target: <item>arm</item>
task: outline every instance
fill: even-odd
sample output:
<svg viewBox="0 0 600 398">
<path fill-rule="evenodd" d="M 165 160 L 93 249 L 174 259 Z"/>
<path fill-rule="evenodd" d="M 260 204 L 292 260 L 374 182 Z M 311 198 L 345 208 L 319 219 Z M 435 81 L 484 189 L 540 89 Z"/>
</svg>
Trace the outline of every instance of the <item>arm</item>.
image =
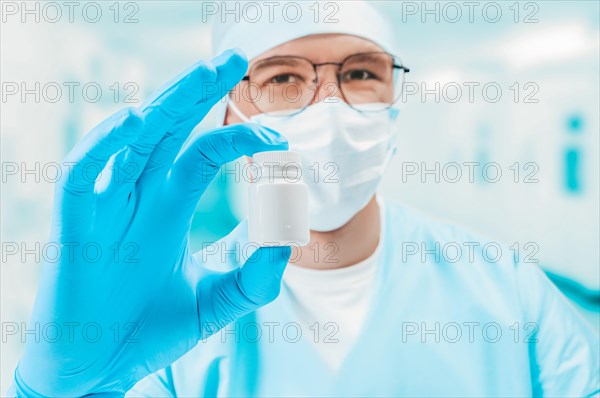
<svg viewBox="0 0 600 398">
<path fill-rule="evenodd" d="M 199 136 L 178 156 L 181 148 L 193 129 L 217 102 L 245 76 L 247 61 L 238 51 L 228 51 L 210 62 L 200 62 L 182 74 L 144 106 L 120 111 L 94 128 L 68 155 L 62 181 L 56 188 L 51 239 L 65 249 L 58 262 L 44 264 L 31 321 L 43 325 L 53 323 L 70 332 L 51 340 L 27 341 L 24 354 L 15 371 L 14 386 L 18 396 L 80 396 L 98 394 L 122 396 L 139 380 L 171 363 L 195 346 L 198 341 L 241 316 L 274 299 L 279 292 L 280 281 L 290 253 L 289 247 L 260 248 L 244 267 L 225 273 L 204 275 L 189 251 L 189 230 L 197 202 L 223 163 L 260 151 L 287 149 L 287 142 L 278 133 L 253 125 L 228 126 Z M 105 255 L 92 259 L 80 248 L 90 242 Z M 114 256 L 114 248 L 133 247 L 133 255 Z"/>
<path fill-rule="evenodd" d="M 597 396 L 600 392 L 600 345 L 598 333 L 591 327 L 538 267 L 532 264 L 518 264 L 517 269 L 517 281 L 525 316 L 524 322 L 535 322 L 538 328 L 537 333 L 531 336 L 529 346 L 533 391 L 533 396 L 566 397 L 580 397 Z"/>
</svg>

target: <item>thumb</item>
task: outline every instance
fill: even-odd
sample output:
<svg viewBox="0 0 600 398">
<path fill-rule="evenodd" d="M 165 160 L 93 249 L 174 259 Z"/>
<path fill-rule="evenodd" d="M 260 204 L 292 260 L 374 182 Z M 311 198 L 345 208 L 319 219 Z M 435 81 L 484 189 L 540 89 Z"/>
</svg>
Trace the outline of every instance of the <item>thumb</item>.
<svg viewBox="0 0 600 398">
<path fill-rule="evenodd" d="M 239 269 L 238 282 L 240 289 L 246 298 L 251 302 L 259 306 L 267 304 L 275 299 L 279 294 L 282 276 L 287 265 L 291 254 L 291 248 L 288 246 L 280 247 L 261 247 L 247 260 L 243 267 Z"/>
<path fill-rule="evenodd" d="M 279 295 L 283 273 L 291 255 L 291 248 L 287 246 L 281 247 L 262 247 L 255 251 L 242 267 L 224 274 L 212 274 L 202 279 L 198 285 L 198 305 L 201 337 L 205 338 L 215 333 L 226 325 L 256 309 L 271 302 Z"/>
</svg>

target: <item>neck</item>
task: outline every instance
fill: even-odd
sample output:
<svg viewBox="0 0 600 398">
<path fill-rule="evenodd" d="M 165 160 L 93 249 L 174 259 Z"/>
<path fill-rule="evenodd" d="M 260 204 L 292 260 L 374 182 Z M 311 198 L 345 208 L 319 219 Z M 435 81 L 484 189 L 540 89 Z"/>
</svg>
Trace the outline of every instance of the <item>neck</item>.
<svg viewBox="0 0 600 398">
<path fill-rule="evenodd" d="M 380 208 L 374 196 L 370 202 L 345 225 L 336 230 L 324 232 L 311 231 L 310 244 L 301 248 L 293 248 L 291 259 L 292 265 L 314 269 L 333 269 L 347 267 L 363 261 L 372 255 L 377 247 L 380 237 Z"/>
</svg>

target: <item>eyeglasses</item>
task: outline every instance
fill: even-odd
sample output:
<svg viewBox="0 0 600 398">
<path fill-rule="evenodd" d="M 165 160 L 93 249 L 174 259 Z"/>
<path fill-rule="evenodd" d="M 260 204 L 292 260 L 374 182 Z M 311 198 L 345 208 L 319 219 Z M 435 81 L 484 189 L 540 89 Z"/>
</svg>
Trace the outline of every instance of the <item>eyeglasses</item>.
<svg viewBox="0 0 600 398">
<path fill-rule="evenodd" d="M 318 68 L 327 65 L 337 66 L 337 84 L 333 88 L 333 92 L 327 96 L 332 98 L 339 88 L 341 98 L 352 107 L 360 111 L 380 111 L 390 108 L 401 96 L 405 73 L 411 71 L 403 65 L 398 57 L 385 52 L 356 53 L 346 58 L 340 63 L 331 62 L 316 64 L 305 58 L 294 56 L 277 56 L 262 60 L 251 66 L 248 75 L 242 79 L 248 82 L 247 86 L 242 88 L 244 96 L 262 113 L 285 116 L 290 116 L 302 111 L 314 102 L 319 92 Z M 326 84 L 323 89 L 332 91 Z"/>
</svg>

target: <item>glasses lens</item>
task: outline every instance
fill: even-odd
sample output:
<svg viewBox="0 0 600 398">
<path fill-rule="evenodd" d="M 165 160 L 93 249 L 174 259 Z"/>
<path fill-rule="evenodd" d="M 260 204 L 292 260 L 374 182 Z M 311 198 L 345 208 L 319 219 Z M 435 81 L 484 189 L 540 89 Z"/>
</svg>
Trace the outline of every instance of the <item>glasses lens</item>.
<svg viewBox="0 0 600 398">
<path fill-rule="evenodd" d="M 403 80 L 403 71 L 394 67 L 402 63 L 395 57 L 386 53 L 366 53 L 352 56 L 346 59 L 342 67 L 340 79 L 342 93 L 349 104 L 354 107 L 369 110 L 385 109 L 395 102 L 399 97 L 401 84 Z"/>
<path fill-rule="evenodd" d="M 312 64 L 305 59 L 293 57 L 275 57 L 258 62 L 250 69 L 248 91 L 250 95 L 250 101 L 263 113 L 277 113 L 286 114 L 293 113 L 306 107 L 313 99 L 315 95 L 315 82 L 317 78 Z"/>
</svg>

